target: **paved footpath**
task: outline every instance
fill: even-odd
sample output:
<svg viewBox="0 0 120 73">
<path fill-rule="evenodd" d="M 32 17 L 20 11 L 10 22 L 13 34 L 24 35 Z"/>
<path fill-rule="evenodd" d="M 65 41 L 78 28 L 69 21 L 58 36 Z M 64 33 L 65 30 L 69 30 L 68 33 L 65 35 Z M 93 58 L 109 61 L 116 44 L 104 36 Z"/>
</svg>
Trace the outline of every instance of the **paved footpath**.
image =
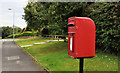
<svg viewBox="0 0 120 73">
<path fill-rule="evenodd" d="M 2 71 L 41 71 L 41 68 L 38 66 L 36 66 L 38 65 L 33 62 L 31 57 L 26 54 L 26 53 L 21 50 L 21 48 L 20 48 L 12 41 L 3 41 L 2 46 Z"/>
<path fill-rule="evenodd" d="M 2 72 L 2 40 L 0 38 L 0 73 Z"/>
</svg>

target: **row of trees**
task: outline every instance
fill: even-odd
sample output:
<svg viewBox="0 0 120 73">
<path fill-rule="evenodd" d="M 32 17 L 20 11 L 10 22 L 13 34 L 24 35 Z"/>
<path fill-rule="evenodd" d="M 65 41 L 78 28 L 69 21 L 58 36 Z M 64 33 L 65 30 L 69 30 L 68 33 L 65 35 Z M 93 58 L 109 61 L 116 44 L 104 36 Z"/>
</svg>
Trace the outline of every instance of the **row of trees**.
<svg viewBox="0 0 120 73">
<path fill-rule="evenodd" d="M 69 17 L 76 16 L 84 16 L 83 11 L 84 13 L 84 9 L 87 5 L 87 3 L 80 3 L 82 2 L 76 3 L 64 3 L 60 2 L 62 3 L 55 2 L 51 3 L 52 2 L 37 2 L 33 3 L 28 3 L 28 5 L 24 8 L 25 12 L 24 18 L 26 21 L 28 25 L 28 29 L 29 28 L 36 30 L 40 32 L 44 29 L 45 30 L 49 30 L 49 33 L 47 34 L 67 34 L 67 20 Z"/>
<path fill-rule="evenodd" d="M 25 13 L 25 15 L 23 15 L 23 17 L 26 21 L 28 25 L 27 24 L 27 29 L 31 29 L 39 32 L 42 34 L 67 34 L 67 19 L 70 17 L 76 16 L 79 17 L 89 17 L 94 20 L 94 21 L 96 25 L 96 48 L 101 49 L 106 52 L 113 52 L 117 54 L 118 53 L 119 43 L 118 45 L 119 41 L 118 42 L 120 35 L 120 22 L 119 24 L 120 18 L 120 4 L 116 2 L 117 3 L 96 3 L 78 2 L 38 2 L 32 3 L 33 2 L 29 3 L 28 4 L 24 9 Z M 46 33 L 42 33 L 42 32 L 46 31 L 44 32 Z"/>
<path fill-rule="evenodd" d="M 2 37 L 3 39 L 8 36 L 12 34 L 13 34 L 13 28 L 8 26 L 7 27 L 3 26 L 5 27 L 0 27 L 0 29 L 2 32 Z M 22 29 L 18 27 L 17 26 L 14 30 L 14 34 L 18 33 L 22 31 Z"/>
</svg>

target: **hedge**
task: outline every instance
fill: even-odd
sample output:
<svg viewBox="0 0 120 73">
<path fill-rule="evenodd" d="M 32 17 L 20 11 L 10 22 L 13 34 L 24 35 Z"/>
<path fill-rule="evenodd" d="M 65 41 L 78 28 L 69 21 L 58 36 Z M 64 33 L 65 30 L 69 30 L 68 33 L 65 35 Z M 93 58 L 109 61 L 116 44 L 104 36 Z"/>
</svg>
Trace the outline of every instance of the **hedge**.
<svg viewBox="0 0 120 73">
<path fill-rule="evenodd" d="M 15 39 L 16 38 L 26 36 L 35 36 L 37 33 L 36 32 L 26 31 L 22 33 L 20 33 L 14 34 Z M 6 38 L 12 38 L 13 36 L 14 35 L 10 35 Z"/>
<path fill-rule="evenodd" d="M 119 33 L 120 29 L 120 22 L 119 24 L 120 20 L 120 15 L 119 11 L 120 11 L 119 9 L 120 5 L 119 3 L 95 3 L 91 5 L 87 8 L 86 14 L 87 12 L 88 16 L 88 17 L 92 18 L 94 21 L 96 25 L 96 48 L 99 49 L 103 50 L 104 52 L 108 52 L 118 54 L 118 50 L 120 49 L 119 47 L 120 31 Z"/>
</svg>

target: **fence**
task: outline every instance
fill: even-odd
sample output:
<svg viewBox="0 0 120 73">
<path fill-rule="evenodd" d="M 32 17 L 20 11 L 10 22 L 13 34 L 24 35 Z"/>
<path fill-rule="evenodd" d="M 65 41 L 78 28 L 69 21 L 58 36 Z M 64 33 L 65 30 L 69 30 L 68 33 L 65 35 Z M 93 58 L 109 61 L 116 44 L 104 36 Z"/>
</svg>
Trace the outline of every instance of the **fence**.
<svg viewBox="0 0 120 73">
<path fill-rule="evenodd" d="M 41 36 L 47 38 L 51 39 L 52 37 L 53 40 L 57 40 L 62 39 L 66 40 L 66 37 L 68 37 L 68 35 L 43 35 Z"/>
</svg>

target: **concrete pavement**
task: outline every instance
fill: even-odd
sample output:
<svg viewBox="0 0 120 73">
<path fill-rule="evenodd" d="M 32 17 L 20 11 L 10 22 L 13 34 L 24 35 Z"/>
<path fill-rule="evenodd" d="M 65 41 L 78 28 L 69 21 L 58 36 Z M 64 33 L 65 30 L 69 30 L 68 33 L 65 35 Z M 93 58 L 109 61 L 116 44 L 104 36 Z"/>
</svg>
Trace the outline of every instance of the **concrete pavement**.
<svg viewBox="0 0 120 73">
<path fill-rule="evenodd" d="M 0 38 L 0 73 L 2 72 L 2 40 Z"/>
<path fill-rule="evenodd" d="M 2 71 L 42 71 L 40 66 L 38 66 L 33 62 L 31 57 L 26 54 L 26 53 L 21 50 L 22 49 L 18 47 L 12 40 L 8 41 L 5 41 L 4 39 L 2 46 Z"/>
<path fill-rule="evenodd" d="M 4 42 L 5 41 L 13 41 L 13 39 L 0 39 Z M 14 39 L 14 41 L 19 40 L 21 39 Z"/>
</svg>

